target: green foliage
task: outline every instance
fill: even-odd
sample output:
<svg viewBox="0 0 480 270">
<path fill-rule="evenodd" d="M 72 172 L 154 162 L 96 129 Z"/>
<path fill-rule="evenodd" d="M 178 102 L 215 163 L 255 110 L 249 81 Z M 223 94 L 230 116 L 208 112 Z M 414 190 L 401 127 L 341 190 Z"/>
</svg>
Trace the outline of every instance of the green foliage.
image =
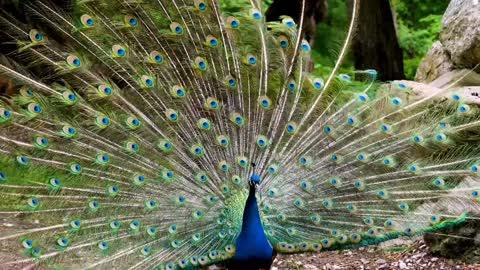
<svg viewBox="0 0 480 270">
<path fill-rule="evenodd" d="M 408 79 L 413 79 L 415 75 L 416 70 L 422 59 L 428 51 L 433 43 L 437 40 L 441 27 L 442 16 L 446 9 L 449 1 L 441 0 L 392 0 L 392 4 L 397 16 L 397 21 L 399 41 L 400 45 L 404 52 L 404 61 L 405 73 Z"/>
<path fill-rule="evenodd" d="M 229 0 L 227 1 L 220 1 L 220 5 L 222 10 L 227 12 L 228 13 L 235 13 L 239 12 L 243 10 L 247 7 L 251 6 L 250 1 L 248 0 Z M 266 11 L 268 7 L 274 1 L 272 0 L 263 0 L 263 5 L 264 11 Z"/>
<path fill-rule="evenodd" d="M 326 22 L 319 23 L 316 30 L 313 49 L 313 60 L 315 64 L 315 75 L 324 77 L 328 75 L 335 63 L 341 46 L 345 39 L 347 33 L 349 21 L 349 14 L 348 7 L 344 1 L 336 0 L 329 0 L 328 3 L 329 10 L 328 11 L 328 18 Z M 353 70 L 353 60 L 351 56 L 349 56 L 343 66 L 346 70 L 341 71 L 347 73 Z"/>
</svg>

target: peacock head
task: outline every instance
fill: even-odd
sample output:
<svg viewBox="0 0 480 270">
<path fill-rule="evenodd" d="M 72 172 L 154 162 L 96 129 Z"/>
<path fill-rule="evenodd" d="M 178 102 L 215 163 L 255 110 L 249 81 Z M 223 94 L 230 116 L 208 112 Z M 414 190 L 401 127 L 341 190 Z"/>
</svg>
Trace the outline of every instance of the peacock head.
<svg viewBox="0 0 480 270">
<path fill-rule="evenodd" d="M 249 185 L 253 186 L 257 188 L 259 185 L 261 181 L 261 179 L 259 175 L 257 174 L 253 174 L 250 179 Z"/>
</svg>

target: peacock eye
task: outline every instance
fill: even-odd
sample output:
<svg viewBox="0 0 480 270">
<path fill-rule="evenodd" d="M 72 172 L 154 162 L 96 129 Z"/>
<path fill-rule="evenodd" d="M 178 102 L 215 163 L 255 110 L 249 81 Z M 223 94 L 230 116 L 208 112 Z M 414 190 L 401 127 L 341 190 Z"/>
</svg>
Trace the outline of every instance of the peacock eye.
<svg viewBox="0 0 480 270">
<path fill-rule="evenodd" d="M 253 65 L 254 63 L 255 65 L 257 61 L 255 57 L 251 56 L 253 57 L 249 57 L 249 63 Z"/>
<path fill-rule="evenodd" d="M 196 0 L 194 3 L 195 7 L 200 11 L 205 11 L 207 8 L 207 3 L 206 5 L 205 1 L 201 0 Z"/>
<path fill-rule="evenodd" d="M 164 57 L 160 52 L 156 51 L 151 51 L 149 55 L 149 61 L 150 63 L 159 64 L 163 62 L 164 58 Z"/>
<path fill-rule="evenodd" d="M 367 102 L 369 99 L 368 95 L 364 94 L 359 94 L 358 97 L 357 97 L 360 102 Z"/>
<path fill-rule="evenodd" d="M 150 88 L 154 86 L 155 86 L 155 81 L 151 76 L 147 75 L 142 75 L 141 80 L 141 86 L 144 88 Z"/>
<path fill-rule="evenodd" d="M 139 118 L 133 117 L 135 116 L 131 116 L 127 118 L 126 122 L 127 126 L 131 129 L 135 129 L 139 127 L 141 123 L 138 119 Z"/>
<path fill-rule="evenodd" d="M 179 118 L 178 112 L 172 109 L 168 109 L 165 113 L 166 116 L 169 121 L 173 122 L 177 122 Z"/>
<path fill-rule="evenodd" d="M 289 18 L 284 18 L 282 21 L 282 23 L 288 27 L 295 27 L 296 25 L 293 19 Z"/>
<path fill-rule="evenodd" d="M 150 252 L 150 248 L 148 247 L 144 247 L 141 251 L 144 256 L 147 256 Z"/>
<path fill-rule="evenodd" d="M 199 157 L 203 156 L 204 150 L 202 146 L 200 145 L 193 145 L 190 149 L 191 153 L 197 157 Z"/>
<path fill-rule="evenodd" d="M 262 15 L 259 10 L 258 10 L 254 8 L 253 7 L 250 11 L 250 13 L 251 17 L 255 20 L 260 20 L 262 17 Z"/>
<path fill-rule="evenodd" d="M 292 79 L 288 85 L 289 90 L 291 91 L 295 91 L 296 87 L 295 81 L 293 80 Z"/>
<path fill-rule="evenodd" d="M 11 112 L 8 110 L 1 108 L 0 109 L 0 115 L 4 120 L 5 118 L 5 120 L 10 118 L 11 116 Z"/>
<path fill-rule="evenodd" d="M 466 113 L 470 111 L 470 106 L 465 104 L 460 106 L 459 105 L 458 111 L 462 113 Z"/>
<path fill-rule="evenodd" d="M 235 87 L 237 85 L 236 80 L 230 77 L 231 78 L 227 78 L 227 82 L 230 87 Z"/>
<path fill-rule="evenodd" d="M 40 147 L 43 147 L 48 146 L 48 140 L 44 137 L 37 137 L 35 140 L 36 145 Z"/>
<path fill-rule="evenodd" d="M 240 24 L 238 20 L 234 17 L 228 17 L 227 20 L 227 25 L 231 26 L 230 27 L 230 28 L 235 29 L 239 28 Z"/>
<path fill-rule="evenodd" d="M 393 98 L 392 97 L 391 102 L 392 104 L 398 106 L 403 104 L 401 103 L 403 103 L 401 99 L 397 97 Z"/>
<path fill-rule="evenodd" d="M 112 48 L 112 52 L 114 57 L 124 57 L 127 53 L 126 48 L 120 45 L 113 45 Z"/>
<path fill-rule="evenodd" d="M 220 170 L 225 172 L 229 170 L 230 166 L 226 161 L 221 161 L 220 163 L 219 161 L 218 167 Z"/>
<path fill-rule="evenodd" d="M 337 77 L 339 78 L 343 81 L 349 83 L 353 82 L 352 81 L 351 77 L 349 75 L 345 74 L 341 74 Z"/>
<path fill-rule="evenodd" d="M 183 33 L 183 28 L 179 23 L 175 22 L 174 22 L 170 24 L 170 29 L 174 34 L 178 35 L 182 35 Z"/>
<path fill-rule="evenodd" d="M 381 131 L 386 133 L 390 131 L 391 131 L 391 126 L 387 124 L 382 124 L 380 127 Z"/>
<path fill-rule="evenodd" d="M 85 27 L 93 27 L 95 25 L 95 21 L 90 15 L 86 14 L 85 14 L 81 16 L 80 19 L 82 23 Z"/>
<path fill-rule="evenodd" d="M 153 200 L 146 200 L 145 203 L 145 207 L 150 210 L 154 208 L 156 206 L 156 202 Z"/>
<path fill-rule="evenodd" d="M 24 166 L 29 164 L 29 160 L 26 156 L 20 155 L 21 156 L 16 156 L 16 162 L 20 165 Z"/>
<path fill-rule="evenodd" d="M 79 229 L 81 225 L 81 221 L 77 220 L 74 220 L 70 222 L 70 227 L 73 229 Z"/>
<path fill-rule="evenodd" d="M 30 116 L 35 116 L 41 113 L 43 110 L 41 105 L 37 103 L 33 102 L 29 104 L 28 103 L 27 110 Z"/>
<path fill-rule="evenodd" d="M 311 50 L 310 44 L 305 40 L 303 40 L 301 44 L 301 50 L 305 52 L 307 52 Z"/>
<path fill-rule="evenodd" d="M 261 107 L 266 109 L 270 108 L 271 104 L 271 100 L 266 96 L 260 96 L 258 99 L 258 103 L 259 103 Z"/>
<path fill-rule="evenodd" d="M 34 197 L 27 200 L 27 202 L 28 206 L 33 209 L 37 208 L 39 205 L 39 200 L 36 198 Z"/>
<path fill-rule="evenodd" d="M 211 126 L 211 124 L 210 120 L 205 118 L 202 118 L 197 121 L 197 127 L 202 130 L 210 130 Z"/>
<path fill-rule="evenodd" d="M 139 22 L 137 17 L 131 15 L 127 15 L 124 17 L 124 21 L 126 25 L 126 26 L 133 27 L 137 26 Z"/>
<path fill-rule="evenodd" d="M 196 57 L 194 62 L 196 67 L 197 68 L 204 71 L 207 70 L 207 63 L 205 59 L 201 57 Z"/>
<path fill-rule="evenodd" d="M 29 33 L 30 40 L 31 40 L 33 44 L 41 44 L 44 40 L 45 39 L 43 33 L 35 29 L 31 29 Z"/>
<path fill-rule="evenodd" d="M 70 68 L 77 68 L 81 66 L 82 64 L 82 60 L 81 62 L 80 58 L 75 55 L 71 54 L 73 55 L 69 55 L 66 59 L 66 61 Z"/>
<path fill-rule="evenodd" d="M 206 39 L 206 44 L 211 47 L 216 47 L 218 46 L 218 42 L 217 38 L 213 37 L 215 36 L 209 35 L 208 35 Z"/>
<path fill-rule="evenodd" d="M 318 90 L 322 88 L 324 84 L 323 80 L 321 78 L 317 78 L 313 80 L 313 85 L 316 90 Z"/>
<path fill-rule="evenodd" d="M 325 133 L 330 134 L 332 132 L 332 128 L 329 126 L 325 126 L 323 130 L 324 130 Z"/>
<path fill-rule="evenodd" d="M 176 98 L 180 98 L 185 97 L 186 93 L 182 86 L 177 85 L 173 85 L 175 86 L 172 86 L 170 92 L 172 96 Z"/>
</svg>

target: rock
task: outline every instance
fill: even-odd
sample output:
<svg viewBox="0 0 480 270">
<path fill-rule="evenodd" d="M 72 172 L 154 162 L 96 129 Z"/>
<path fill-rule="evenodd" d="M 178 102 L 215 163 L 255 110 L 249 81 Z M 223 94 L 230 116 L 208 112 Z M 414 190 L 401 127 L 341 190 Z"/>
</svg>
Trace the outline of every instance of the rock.
<svg viewBox="0 0 480 270">
<path fill-rule="evenodd" d="M 455 259 L 459 259 L 463 261 L 471 262 L 475 260 L 476 254 L 474 254 L 480 250 L 480 246 L 475 244 L 474 236 L 480 232 L 480 222 L 476 220 L 467 220 L 460 226 L 444 229 L 439 231 L 440 234 L 426 234 L 424 237 L 425 242 L 429 247 L 431 251 L 434 255 L 439 255 L 443 257 Z M 449 260 L 448 263 L 455 266 L 454 262 Z M 448 235 L 455 235 L 459 237 L 448 237 Z"/>
<path fill-rule="evenodd" d="M 454 69 L 454 66 L 448 54 L 445 50 L 441 42 L 437 40 L 432 46 L 430 50 L 424 58 L 418 68 L 415 77 L 415 81 L 426 83 L 430 83 L 443 74 L 448 72 Z"/>
<path fill-rule="evenodd" d="M 208 269 L 209 270 L 224 270 L 225 268 L 217 266 L 218 265 L 211 265 L 213 266 L 209 266 Z"/>
<path fill-rule="evenodd" d="M 400 261 L 398 267 L 399 265 L 399 269 L 406 269 L 407 267 L 406 263 L 405 263 L 402 261 Z"/>
<path fill-rule="evenodd" d="M 471 0 L 452 0 L 449 5 L 444 15 L 442 23 L 442 29 L 440 35 L 440 40 L 448 54 L 449 54 L 454 65 L 460 67 L 472 68 L 478 63 L 480 63 L 480 5 L 479 1 Z"/>
<path fill-rule="evenodd" d="M 383 259 L 378 259 L 376 262 L 376 264 L 384 264 L 387 262 Z"/>
<path fill-rule="evenodd" d="M 420 64 L 415 77 L 416 82 L 430 83 L 445 74 L 457 69 L 470 69 L 474 68 L 476 64 L 480 63 L 480 1 L 476 0 L 451 0 L 449 5 L 443 17 L 442 25 L 439 40 L 433 44 L 431 48 Z M 465 86 L 477 86 L 480 84 L 465 84 Z M 440 87 L 438 85 L 433 86 Z"/>
<path fill-rule="evenodd" d="M 411 258 L 411 259 L 415 259 L 422 258 L 427 254 L 425 253 L 420 253 L 413 255 Z"/>
<path fill-rule="evenodd" d="M 278 268 L 274 266 L 273 267 L 272 265 L 271 270 L 278 270 Z"/>
<path fill-rule="evenodd" d="M 363 258 L 360 259 L 360 260 L 362 264 L 368 264 L 370 261 Z"/>
<path fill-rule="evenodd" d="M 306 264 L 302 267 L 306 270 L 315 270 L 319 269 L 319 268 L 311 264 Z"/>
</svg>

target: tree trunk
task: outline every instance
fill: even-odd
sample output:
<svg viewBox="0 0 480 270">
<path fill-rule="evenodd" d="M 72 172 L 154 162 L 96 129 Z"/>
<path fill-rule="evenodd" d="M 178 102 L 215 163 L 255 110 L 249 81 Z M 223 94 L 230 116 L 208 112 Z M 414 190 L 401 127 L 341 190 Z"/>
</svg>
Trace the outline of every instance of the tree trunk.
<svg viewBox="0 0 480 270">
<path fill-rule="evenodd" d="M 389 0 L 369 0 L 364 2 L 360 5 L 357 31 L 353 41 L 353 50 L 355 58 L 355 68 L 359 70 L 372 69 L 376 69 L 379 75 L 379 79 L 384 81 L 401 79 L 405 78 L 403 63 L 403 54 L 398 42 L 393 14 Z"/>
</svg>

